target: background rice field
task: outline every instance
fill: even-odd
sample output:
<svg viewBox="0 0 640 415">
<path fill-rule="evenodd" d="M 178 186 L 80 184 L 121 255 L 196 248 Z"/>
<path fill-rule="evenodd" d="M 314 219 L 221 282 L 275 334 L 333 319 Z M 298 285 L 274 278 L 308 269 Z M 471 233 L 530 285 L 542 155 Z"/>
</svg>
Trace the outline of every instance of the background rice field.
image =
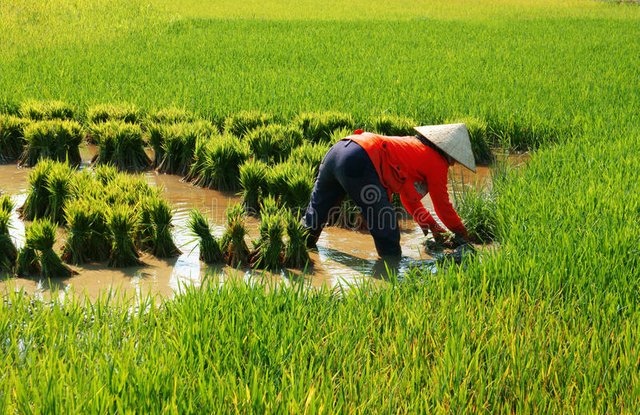
<svg viewBox="0 0 640 415">
<path fill-rule="evenodd" d="M 0 3 L 0 106 L 10 112 L 26 99 L 62 99 L 83 111 L 94 103 L 129 102 L 149 110 L 178 105 L 214 121 L 241 110 L 260 110 L 286 117 L 305 111 L 341 110 L 360 118 L 386 113 L 410 117 L 426 124 L 463 116 L 477 116 L 498 125 L 540 132 L 523 146 L 537 148 L 526 169 L 508 173 L 497 202 L 499 247 L 460 267 L 448 267 L 434 276 L 416 272 L 381 288 L 360 287 L 347 293 L 238 286 L 206 285 L 168 302 L 131 309 L 128 302 L 111 298 L 84 307 L 78 302 L 50 305 L 17 295 L 6 296 L 0 316 L 0 348 L 3 354 L 0 405 L 5 412 L 100 411 L 239 412 L 588 412 L 637 413 L 640 405 L 640 285 L 640 94 L 640 7 L 589 1 L 461 1 L 313 2 L 166 2 L 54 0 L 45 3 L 13 0 Z"/>
</svg>

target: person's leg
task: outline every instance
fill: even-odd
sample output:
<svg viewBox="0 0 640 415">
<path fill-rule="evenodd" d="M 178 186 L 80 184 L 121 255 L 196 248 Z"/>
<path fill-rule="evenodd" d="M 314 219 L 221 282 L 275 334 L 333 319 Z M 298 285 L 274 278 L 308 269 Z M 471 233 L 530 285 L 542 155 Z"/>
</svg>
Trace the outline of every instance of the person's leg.
<svg viewBox="0 0 640 415">
<path fill-rule="evenodd" d="M 335 177 L 335 160 L 337 155 L 344 147 L 344 142 L 341 141 L 332 147 L 326 155 L 320 166 L 318 175 L 311 196 L 310 202 L 306 210 L 304 219 L 305 225 L 309 233 L 307 244 L 310 247 L 315 245 L 327 221 L 330 210 L 341 202 L 346 193 Z"/>
<path fill-rule="evenodd" d="M 354 142 L 350 142 L 347 148 L 336 157 L 335 176 L 338 181 L 361 210 L 375 243 L 378 254 L 382 257 L 392 257 L 401 255 L 400 234 L 395 211 L 372 163 L 365 150 Z"/>
</svg>

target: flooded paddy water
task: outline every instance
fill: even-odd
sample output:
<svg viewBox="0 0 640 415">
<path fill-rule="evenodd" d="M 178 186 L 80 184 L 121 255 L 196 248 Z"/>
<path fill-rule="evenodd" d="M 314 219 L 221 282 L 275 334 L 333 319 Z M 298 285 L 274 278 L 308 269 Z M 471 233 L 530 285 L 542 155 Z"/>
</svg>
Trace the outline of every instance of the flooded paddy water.
<svg viewBox="0 0 640 415">
<path fill-rule="evenodd" d="M 230 279 L 281 283 L 288 284 L 294 281 L 302 281 L 310 287 L 331 286 L 356 284 L 364 279 L 381 280 L 388 278 L 388 270 L 384 263 L 378 260 L 373 240 L 367 232 L 355 231 L 334 227 L 326 227 L 318 242 L 318 249 L 310 251 L 311 263 L 307 271 L 284 270 L 279 273 L 272 273 L 259 270 L 241 269 L 224 266 L 209 266 L 199 260 L 199 250 L 197 242 L 187 229 L 189 210 L 198 208 L 213 223 L 215 237 L 220 237 L 225 229 L 227 207 L 241 201 L 237 195 L 199 187 L 181 181 L 181 177 L 149 171 L 144 174 L 148 182 L 163 189 L 163 196 L 173 207 L 173 237 L 182 254 L 173 258 L 161 259 L 145 253 L 140 257 L 144 265 L 124 268 L 108 268 L 105 263 L 71 266 L 78 273 L 69 278 L 48 280 L 37 277 L 0 277 L 0 291 L 21 289 L 37 297 L 46 298 L 63 298 L 71 293 L 95 298 L 110 290 L 118 290 L 119 294 L 141 296 L 149 295 L 170 298 L 186 286 L 199 286 L 205 278 L 213 278 L 222 283 Z M 418 267 L 435 272 L 434 259 L 426 253 L 422 244 L 424 237 L 418 226 L 411 220 L 400 220 L 403 259 L 390 270 L 400 275 L 412 267 Z M 29 169 L 11 165 L 0 165 L 0 190 L 11 195 L 17 207 L 22 206 L 26 197 Z M 475 183 L 481 187 L 490 183 L 490 169 L 481 166 L 475 175 L 456 167 L 451 171 L 454 182 Z M 11 223 L 14 242 L 19 248 L 23 245 L 25 225 L 14 210 Z M 258 238 L 258 219 L 251 217 L 247 218 L 248 242 Z M 64 240 L 64 232 L 60 231 L 57 243 L 58 253 Z M 93 148 L 84 151 L 83 159 L 90 160 Z M 427 196 L 424 200 L 426 206 L 433 212 L 431 200 Z M 514 159 L 514 164 L 520 163 L 520 159 Z"/>
</svg>

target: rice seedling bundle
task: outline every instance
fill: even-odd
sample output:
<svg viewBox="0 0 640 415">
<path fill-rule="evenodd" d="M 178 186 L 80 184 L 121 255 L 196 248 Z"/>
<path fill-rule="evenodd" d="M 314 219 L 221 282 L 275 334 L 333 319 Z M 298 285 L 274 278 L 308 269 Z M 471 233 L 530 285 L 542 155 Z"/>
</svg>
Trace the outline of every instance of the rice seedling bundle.
<svg viewBox="0 0 640 415">
<path fill-rule="evenodd" d="M 223 235 L 221 244 L 225 261 L 229 265 L 234 266 L 243 266 L 249 264 L 249 256 L 250 252 L 245 240 L 246 233 L 245 220 L 246 214 L 241 204 L 237 204 L 227 208 L 227 226 Z"/>
<path fill-rule="evenodd" d="M 65 209 L 65 215 L 67 231 L 67 237 L 63 248 L 62 259 L 66 262 L 78 265 L 84 263 L 94 261 L 103 261 L 109 258 L 111 243 L 105 215 L 108 209 L 107 205 L 96 200 L 82 199 L 72 201 L 68 203 Z"/>
<path fill-rule="evenodd" d="M 0 163 L 15 162 L 20 157 L 24 149 L 25 143 L 24 134 L 24 130 L 31 121 L 26 119 L 4 114 L 0 114 Z"/>
<path fill-rule="evenodd" d="M 353 117 L 349 114 L 338 112 L 324 112 L 322 113 L 301 113 L 296 116 L 292 122 L 296 126 L 302 130 L 304 138 L 316 142 L 329 142 L 332 133 L 338 129 L 346 129 L 353 131 L 355 124 Z"/>
<path fill-rule="evenodd" d="M 224 122 L 224 132 L 231 135 L 242 138 L 252 130 L 259 127 L 268 125 L 274 122 L 275 120 L 274 116 L 270 114 L 257 111 L 241 111 L 226 118 Z"/>
<path fill-rule="evenodd" d="M 62 261 L 53 248 L 55 242 L 56 230 L 55 224 L 46 218 L 44 219 L 36 219 L 26 230 L 25 247 L 22 254 L 23 258 L 18 261 L 22 270 L 27 272 L 39 269 L 40 275 L 45 278 L 66 278 L 71 276 L 74 272 L 67 266 Z"/>
<path fill-rule="evenodd" d="M 211 231 L 209 223 L 202 213 L 196 209 L 192 209 L 190 213 L 188 227 L 196 238 L 199 240 L 200 256 L 201 260 L 208 264 L 222 263 L 224 260 L 222 250 L 218 241 Z"/>
<path fill-rule="evenodd" d="M 248 159 L 248 152 L 245 144 L 233 137 L 227 136 L 226 137 L 213 139 L 204 144 L 198 153 L 196 159 L 191 169 L 190 176 L 196 185 L 224 191 L 235 191 L 239 189 L 239 172 L 240 166 Z"/>
<path fill-rule="evenodd" d="M 314 181 L 314 174 L 313 170 L 310 166 L 292 161 L 277 164 L 269 171 L 268 178 L 268 185 L 269 193 L 278 200 L 281 205 L 294 210 L 303 208 L 307 206 L 313 189 Z"/>
<path fill-rule="evenodd" d="M 118 104 L 108 103 L 106 104 L 100 104 L 92 106 L 87 109 L 86 118 L 89 123 L 101 123 L 109 121 L 121 121 L 133 124 L 138 124 L 143 121 L 144 115 L 142 111 L 133 104 L 123 103 Z"/>
<path fill-rule="evenodd" d="M 294 148 L 302 144 L 302 134 L 299 128 L 291 126 L 285 126 L 278 124 L 270 124 L 270 125 L 258 127 L 247 133 L 245 139 L 253 156 L 267 163 L 281 162 L 287 159 Z"/>
<path fill-rule="evenodd" d="M 28 195 L 22 208 L 22 215 L 25 220 L 35 220 L 33 219 L 44 217 L 48 207 L 50 194 L 48 189 L 47 182 L 49 172 L 55 163 L 50 160 L 43 160 L 35 166 L 33 170 L 29 173 L 28 180 L 29 186 Z"/>
<path fill-rule="evenodd" d="M 111 248 L 108 265 L 111 267 L 125 267 L 138 265 L 142 264 L 135 243 L 135 239 L 139 224 L 139 213 L 131 210 L 127 205 L 117 205 L 110 208 L 107 212 L 106 216 L 107 226 L 111 241 Z"/>
<path fill-rule="evenodd" d="M 139 208 L 141 212 L 140 232 L 143 234 L 142 243 L 153 255 L 160 258 L 164 258 L 176 256 L 181 253 L 173 241 L 171 233 L 173 226 L 171 222 L 173 216 L 172 211 L 167 202 L 159 197 L 148 197 L 141 200 L 139 204 Z"/>
<path fill-rule="evenodd" d="M 98 125 L 93 129 L 98 147 L 98 152 L 93 161 L 96 164 L 110 164 L 123 171 L 141 171 L 146 169 L 152 164 L 144 149 L 145 145 L 141 127 L 138 125 L 126 123 L 122 121 L 110 121 Z"/>
<path fill-rule="evenodd" d="M 9 225 L 13 208 L 13 203 L 8 195 L 0 196 L 0 271 L 10 273 L 13 269 L 16 263 L 18 252 L 10 236 Z"/>
<path fill-rule="evenodd" d="M 21 117 L 22 117 L 37 121 L 48 120 L 72 120 L 74 117 L 74 108 L 70 105 L 62 101 L 57 100 L 51 101 L 42 101 L 28 100 L 21 104 L 18 111 Z"/>
<path fill-rule="evenodd" d="M 262 215 L 259 230 L 260 235 L 258 240 L 254 242 L 255 250 L 251 255 L 250 260 L 250 264 L 252 268 L 259 268 L 274 271 L 278 270 L 283 264 L 284 241 L 283 243 L 284 229 L 283 216 L 279 213 L 274 214 Z"/>
<path fill-rule="evenodd" d="M 347 197 L 340 204 L 339 208 L 331 212 L 327 221 L 326 226 L 334 226 L 346 229 L 357 230 L 366 229 L 366 224 L 359 208 L 351 198 Z"/>
<path fill-rule="evenodd" d="M 307 267 L 310 261 L 307 245 L 308 230 L 305 227 L 297 215 L 290 211 L 285 211 L 284 216 L 288 240 L 285 248 L 284 257 L 284 265 L 291 268 L 303 269 Z"/>
<path fill-rule="evenodd" d="M 340 141 L 346 137 L 352 135 L 354 132 L 354 130 L 350 128 L 338 128 L 331 133 L 329 138 L 329 142 L 328 144 L 332 145 Z"/>
<path fill-rule="evenodd" d="M 172 174 L 186 175 L 192 165 L 199 142 L 207 140 L 213 133 L 217 133 L 217 128 L 207 121 L 199 121 L 191 123 L 185 123 L 165 125 L 160 128 L 160 135 L 159 139 L 155 139 L 161 148 L 159 149 L 160 155 L 159 163 L 157 167 L 159 171 Z"/>
<path fill-rule="evenodd" d="M 393 136 L 404 136 L 415 135 L 415 130 L 412 128 L 418 125 L 415 120 L 405 117 L 384 114 L 371 119 L 371 131 L 382 135 Z"/>
<path fill-rule="evenodd" d="M 262 199 L 260 203 L 260 213 L 266 215 L 275 215 L 280 211 L 281 207 L 276 200 L 272 195 L 268 195 Z"/>
<path fill-rule="evenodd" d="M 262 161 L 252 159 L 245 162 L 239 169 L 239 177 L 241 189 L 241 195 L 243 200 L 243 204 L 248 214 L 254 216 L 258 214 L 260 210 L 259 204 L 262 193 L 266 192 L 267 184 L 267 178 L 268 166 Z"/>
<path fill-rule="evenodd" d="M 103 164 L 94 166 L 92 170 L 93 176 L 102 186 L 106 185 L 117 178 L 120 174 L 115 166 L 108 164 Z"/>
<path fill-rule="evenodd" d="M 320 165 L 330 147 L 328 144 L 322 143 L 311 143 L 305 142 L 304 144 L 292 150 L 290 155 L 290 159 L 307 165 L 312 167 L 314 179 L 317 176 Z"/>
<path fill-rule="evenodd" d="M 447 119 L 444 123 L 464 123 L 468 129 L 472 150 L 477 164 L 488 164 L 494 161 L 494 157 L 491 148 L 491 141 L 489 128 L 487 122 L 479 118 L 469 116 L 467 117 L 463 117 Z"/>
<path fill-rule="evenodd" d="M 453 196 L 453 204 L 464 224 L 470 237 L 477 242 L 487 243 L 493 241 L 497 234 L 497 208 L 494 192 L 488 191 L 463 184 L 460 189 L 454 189 Z"/>
<path fill-rule="evenodd" d="M 81 125 L 74 121 L 51 120 L 35 122 L 24 128 L 24 136 L 26 143 L 24 150 L 18 163 L 23 166 L 34 166 L 39 160 L 46 159 L 50 159 L 63 162 L 66 161 L 72 165 L 78 165 L 81 161 L 79 146 L 82 141 L 84 135 L 84 131 Z"/>
<path fill-rule="evenodd" d="M 44 216 L 50 219 L 53 223 L 60 224 L 64 224 L 64 211 L 65 205 L 74 192 L 72 179 L 73 175 L 73 171 L 67 164 L 59 163 L 53 163 L 48 171 L 46 179 L 46 188 L 48 195 L 48 201 Z"/>
</svg>

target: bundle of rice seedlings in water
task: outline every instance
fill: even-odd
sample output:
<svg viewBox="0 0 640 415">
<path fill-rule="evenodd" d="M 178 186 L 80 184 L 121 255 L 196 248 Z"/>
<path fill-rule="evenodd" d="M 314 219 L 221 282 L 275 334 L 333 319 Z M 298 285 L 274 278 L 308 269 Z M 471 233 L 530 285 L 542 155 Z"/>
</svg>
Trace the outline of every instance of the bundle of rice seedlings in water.
<svg viewBox="0 0 640 415">
<path fill-rule="evenodd" d="M 149 123 L 146 127 L 147 134 L 148 138 L 148 142 L 153 150 L 154 156 L 152 162 L 153 167 L 157 168 L 161 162 L 164 155 L 163 144 L 165 133 L 165 125 L 160 123 Z"/>
<path fill-rule="evenodd" d="M 332 211 L 329 216 L 327 221 L 326 226 L 333 226 L 353 230 L 361 230 L 366 229 L 366 223 L 359 208 L 351 198 L 345 198 L 341 203 L 339 209 Z"/>
<path fill-rule="evenodd" d="M 302 130 L 304 138 L 316 142 L 329 142 L 332 132 L 338 129 L 346 129 L 353 131 L 355 124 L 353 117 L 349 114 L 337 112 L 326 112 L 322 113 L 301 113 L 293 119 L 293 124 Z"/>
<path fill-rule="evenodd" d="M 248 152 L 245 145 L 238 140 L 232 137 L 225 137 L 218 140 L 211 140 L 202 148 L 197 157 L 196 161 L 192 166 L 190 175 L 196 185 L 224 191 L 235 191 L 239 189 L 239 168 L 248 159 Z"/>
<path fill-rule="evenodd" d="M 173 257 L 181 253 L 174 243 L 171 232 L 173 226 L 171 223 L 173 215 L 168 203 L 159 197 L 148 197 L 140 201 L 140 208 L 142 212 L 141 228 L 144 229 L 143 246 L 147 247 L 154 256 L 162 258 Z"/>
<path fill-rule="evenodd" d="M 371 131 L 382 135 L 393 136 L 409 136 L 417 134 L 413 128 L 413 127 L 418 125 L 413 119 L 385 114 L 378 116 L 371 119 Z"/>
<path fill-rule="evenodd" d="M 304 143 L 304 144 L 294 149 L 293 150 L 290 155 L 290 159 L 309 166 L 313 169 L 314 178 L 318 175 L 319 167 L 330 147 L 327 143 Z"/>
<path fill-rule="evenodd" d="M 223 255 L 227 264 L 234 266 L 240 266 L 249 264 L 249 250 L 245 240 L 246 231 L 245 224 L 245 211 L 241 204 L 237 204 L 230 207 L 227 211 L 227 227 L 222 238 L 222 244 Z"/>
<path fill-rule="evenodd" d="M 108 208 L 103 204 L 96 200 L 75 200 L 69 203 L 65 209 L 65 216 L 67 224 L 67 238 L 63 250 L 62 259 L 66 262 L 74 264 L 80 264 L 92 261 L 103 261 L 107 259 L 111 248 L 111 242 L 108 229 L 106 223 L 105 213 Z"/>
<path fill-rule="evenodd" d="M 288 239 L 285 249 L 284 262 L 287 267 L 302 269 L 308 266 L 310 259 L 306 243 L 308 235 L 308 231 L 299 219 L 299 216 L 290 211 L 285 213 L 285 220 Z"/>
<path fill-rule="evenodd" d="M 96 164 L 111 164 L 120 170 L 129 171 L 141 171 L 146 169 L 152 164 L 144 149 L 144 143 L 142 131 L 140 126 L 119 121 L 110 121 L 102 124 L 94 130 L 95 138 L 98 145 L 98 152 L 93 161 Z"/>
<path fill-rule="evenodd" d="M 24 137 L 24 130 L 30 122 L 29 120 L 8 115 L 0 114 L 0 163 L 15 162 L 21 155 L 26 143 Z"/>
<path fill-rule="evenodd" d="M 495 159 L 491 149 L 491 141 L 489 128 L 487 122 L 478 118 L 469 116 L 467 117 L 453 118 L 445 120 L 445 123 L 464 123 L 468 129 L 472 150 L 477 164 L 489 164 Z"/>
<path fill-rule="evenodd" d="M 5 195 L 0 198 L 0 271 L 11 273 L 16 263 L 18 252 L 10 237 L 9 226 L 11 218 L 11 213 L 13 209 L 13 204 L 9 196 Z"/>
<path fill-rule="evenodd" d="M 268 166 L 264 162 L 253 160 L 249 160 L 242 165 L 239 170 L 240 185 L 242 189 L 241 194 L 243 200 L 243 204 L 247 212 L 251 215 L 258 215 L 260 207 L 259 203 L 262 192 L 266 191 Z"/>
<path fill-rule="evenodd" d="M 93 174 L 95 178 L 102 186 L 106 185 L 117 178 L 120 174 L 115 166 L 108 164 L 101 164 L 93 168 Z"/>
<path fill-rule="evenodd" d="M 48 202 L 44 216 L 58 224 L 64 224 L 64 209 L 65 205 L 74 192 L 72 188 L 72 170 L 67 164 L 59 163 L 54 163 L 49 170 L 46 182 L 46 187 L 48 194 Z"/>
<path fill-rule="evenodd" d="M 313 189 L 314 181 L 314 176 L 313 169 L 306 165 L 290 161 L 288 162 L 279 164 L 273 167 L 269 173 L 268 178 L 269 182 L 268 185 L 269 193 L 278 200 L 280 204 L 293 210 L 300 209 L 307 206 Z"/>
<path fill-rule="evenodd" d="M 86 114 L 87 118 L 87 121 L 91 123 L 101 123 L 109 121 L 122 121 L 127 123 L 136 124 L 142 122 L 144 115 L 135 105 L 126 103 L 119 103 L 115 104 L 100 104 L 89 107 Z"/>
<path fill-rule="evenodd" d="M 260 233 L 259 239 L 254 243 L 255 247 L 255 252 L 251 254 L 250 265 L 254 268 L 259 268 L 273 271 L 277 270 L 282 266 L 284 257 L 283 258 L 284 244 L 283 240 L 284 228 L 283 217 L 278 213 L 271 215 L 262 215 L 259 229 Z"/>
<path fill-rule="evenodd" d="M 219 242 L 212 233 L 209 224 L 207 220 L 200 211 L 195 209 L 190 212 L 188 226 L 192 233 L 199 239 L 200 255 L 201 260 L 208 264 L 220 263 L 224 261 L 223 254 Z"/>
<path fill-rule="evenodd" d="M 108 263 L 110 267 L 123 267 L 139 265 L 143 263 L 139 259 L 139 255 L 135 245 L 135 238 L 137 230 L 139 218 L 138 214 L 127 206 L 123 205 L 117 205 L 110 208 L 106 215 L 107 226 L 112 244 Z"/>
<path fill-rule="evenodd" d="M 218 131 L 210 122 L 202 121 L 191 123 L 183 123 L 164 126 L 162 129 L 161 148 L 161 158 L 157 167 L 159 171 L 174 174 L 186 175 L 193 162 L 198 142 L 205 140 L 212 134 Z"/>
<path fill-rule="evenodd" d="M 257 111 L 242 111 L 240 112 L 229 116 L 225 119 L 224 126 L 224 132 L 237 137 L 243 137 L 255 128 L 268 125 L 274 122 L 274 117 L 270 114 Z"/>
<path fill-rule="evenodd" d="M 43 121 L 30 124 L 24 129 L 24 136 L 26 143 L 24 150 L 18 163 L 23 166 L 34 166 L 39 160 L 46 159 L 50 159 L 63 162 L 66 161 L 72 165 L 79 165 L 81 161 L 79 146 L 82 141 L 84 134 L 82 126 L 78 123 L 74 121 L 67 121 L 54 120 L 50 121 Z"/>
<path fill-rule="evenodd" d="M 16 262 L 16 274 L 20 276 L 36 275 L 41 273 L 39 257 L 34 249 L 25 244 L 23 248 L 19 250 Z"/>
<path fill-rule="evenodd" d="M 44 160 L 37 164 L 34 169 L 28 175 L 29 189 L 27 197 L 22 208 L 22 215 L 25 220 L 35 220 L 33 219 L 44 217 L 49 203 L 49 198 L 50 194 L 48 189 L 47 182 L 48 175 L 54 164 L 52 160 Z"/>
<path fill-rule="evenodd" d="M 53 247 L 55 240 L 56 228 L 55 224 L 47 219 L 37 219 L 26 230 L 26 235 L 25 248 L 38 252 L 37 258 L 39 262 L 40 273 L 43 278 L 52 278 L 56 277 L 63 278 L 70 277 L 74 272 L 67 266 L 62 261 L 58 255 L 54 252 Z M 33 260 L 31 251 L 29 254 L 30 258 L 26 258 L 28 263 Z"/>
<path fill-rule="evenodd" d="M 148 123 L 171 124 L 185 122 L 189 122 L 196 121 L 197 119 L 196 115 L 189 111 L 183 108 L 172 107 L 168 108 L 162 109 L 156 111 L 149 114 L 148 119 Z"/>
<path fill-rule="evenodd" d="M 71 120 L 74 116 L 74 108 L 70 105 L 62 101 L 57 100 L 51 101 L 40 101 L 30 100 L 22 103 L 20 106 L 18 111 L 21 117 L 27 118 L 38 121 L 43 120 Z"/>
<path fill-rule="evenodd" d="M 476 188 L 472 186 L 468 186 L 463 184 L 460 189 L 454 189 L 453 196 L 453 202 L 454 206 L 465 226 L 471 239 L 479 242 L 486 243 L 493 241 L 497 234 L 497 210 L 496 201 L 493 193 L 484 191 Z"/>
<path fill-rule="evenodd" d="M 277 124 L 270 124 L 270 125 L 258 127 L 247 133 L 245 137 L 252 154 L 257 158 L 267 163 L 278 162 L 286 160 L 293 149 L 302 144 L 302 133 L 297 127 L 291 126 L 285 126 Z"/>
<path fill-rule="evenodd" d="M 277 200 L 273 196 L 269 195 L 262 199 L 260 205 L 260 209 L 261 215 L 274 215 L 279 212 L 281 208 L 278 204 Z"/>
</svg>

